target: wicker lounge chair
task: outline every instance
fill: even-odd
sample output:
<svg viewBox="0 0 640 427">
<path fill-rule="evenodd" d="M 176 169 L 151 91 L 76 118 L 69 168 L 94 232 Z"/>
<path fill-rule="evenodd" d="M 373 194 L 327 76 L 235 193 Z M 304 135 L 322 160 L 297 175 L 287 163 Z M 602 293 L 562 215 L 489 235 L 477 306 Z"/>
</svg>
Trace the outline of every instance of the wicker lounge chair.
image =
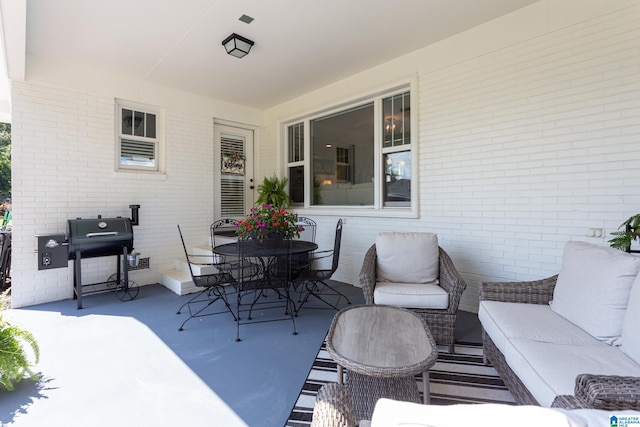
<svg viewBox="0 0 640 427">
<path fill-rule="evenodd" d="M 435 309 L 404 307 L 411 310 L 423 318 L 426 322 L 436 343 L 440 345 L 446 345 L 451 354 L 454 350 L 456 317 L 460 300 L 466 284 L 457 271 L 450 257 L 442 248 L 438 247 L 439 251 L 439 286 L 448 293 L 448 306 L 444 309 Z M 359 281 L 363 291 L 366 304 L 374 304 L 374 291 L 376 286 L 377 272 L 377 254 L 375 244 L 366 252 L 359 277 Z"/>
</svg>

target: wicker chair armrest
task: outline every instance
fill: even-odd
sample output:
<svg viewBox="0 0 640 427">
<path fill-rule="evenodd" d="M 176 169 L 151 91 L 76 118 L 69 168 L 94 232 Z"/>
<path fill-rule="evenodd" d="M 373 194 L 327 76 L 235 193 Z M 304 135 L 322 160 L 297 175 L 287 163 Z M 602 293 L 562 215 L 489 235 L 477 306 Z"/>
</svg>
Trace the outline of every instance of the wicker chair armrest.
<svg viewBox="0 0 640 427">
<path fill-rule="evenodd" d="M 551 277 L 535 281 L 513 282 L 479 282 L 479 298 L 481 300 L 537 304 L 547 304 L 552 300 L 556 282 L 558 276 L 556 275 Z"/>
<path fill-rule="evenodd" d="M 579 399 L 572 395 L 559 395 L 554 398 L 551 407 L 554 408 L 558 408 L 570 410 L 577 409 L 591 409 L 587 403 L 580 399 Z"/>
<path fill-rule="evenodd" d="M 346 388 L 342 384 L 334 383 L 327 383 L 321 387 L 317 395 L 313 411 L 311 427 L 355 427 L 355 417 L 351 398 Z"/>
<path fill-rule="evenodd" d="M 374 304 L 373 294 L 376 282 L 376 263 L 377 253 L 375 244 L 368 249 L 365 255 L 359 276 L 359 282 L 362 289 L 366 304 Z"/>
<path fill-rule="evenodd" d="M 581 374 L 576 377 L 575 394 L 576 398 L 587 403 L 590 408 L 608 410 L 621 410 L 625 409 L 640 410 L 640 377 L 585 374 Z"/>
<path fill-rule="evenodd" d="M 449 301 L 448 312 L 453 314 L 457 312 L 459 304 L 462 294 L 466 287 L 466 283 L 461 277 L 449 255 L 441 248 L 439 248 L 439 285 L 449 293 Z"/>
</svg>

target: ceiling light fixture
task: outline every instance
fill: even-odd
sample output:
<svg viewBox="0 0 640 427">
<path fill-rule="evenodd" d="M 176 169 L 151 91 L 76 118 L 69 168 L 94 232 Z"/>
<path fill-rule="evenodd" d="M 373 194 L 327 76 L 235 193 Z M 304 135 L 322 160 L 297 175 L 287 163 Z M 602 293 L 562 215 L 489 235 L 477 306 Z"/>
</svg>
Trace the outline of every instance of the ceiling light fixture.
<svg viewBox="0 0 640 427">
<path fill-rule="evenodd" d="M 222 44 L 225 48 L 227 53 L 238 58 L 241 58 L 248 54 L 251 48 L 254 44 L 254 42 L 248 39 L 237 34 L 233 33 L 222 42 Z"/>
</svg>

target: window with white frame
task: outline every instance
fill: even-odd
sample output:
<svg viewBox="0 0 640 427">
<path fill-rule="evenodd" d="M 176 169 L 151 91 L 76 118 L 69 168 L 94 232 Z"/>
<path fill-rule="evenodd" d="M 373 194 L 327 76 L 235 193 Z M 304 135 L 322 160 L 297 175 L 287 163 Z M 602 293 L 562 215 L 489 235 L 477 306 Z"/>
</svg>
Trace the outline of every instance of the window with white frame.
<svg viewBox="0 0 640 427">
<path fill-rule="evenodd" d="M 410 91 L 406 88 L 382 93 L 327 113 L 313 115 L 286 125 L 288 172 L 290 196 L 293 204 L 302 207 L 365 207 L 378 209 L 391 208 L 412 208 L 412 149 Z"/>
<path fill-rule="evenodd" d="M 162 111 L 148 106 L 134 104 L 121 101 L 117 101 L 117 162 L 116 169 L 122 170 L 160 171 L 160 160 L 162 139 L 163 119 Z"/>
</svg>

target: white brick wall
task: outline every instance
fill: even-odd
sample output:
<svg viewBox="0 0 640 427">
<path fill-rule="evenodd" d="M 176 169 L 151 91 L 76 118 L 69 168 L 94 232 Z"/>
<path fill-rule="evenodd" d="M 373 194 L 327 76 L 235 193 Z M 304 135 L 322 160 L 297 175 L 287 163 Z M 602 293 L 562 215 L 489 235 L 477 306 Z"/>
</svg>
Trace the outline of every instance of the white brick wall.
<svg viewBox="0 0 640 427">
<path fill-rule="evenodd" d="M 603 228 L 607 235 L 629 216 L 640 211 L 640 30 L 640 1 L 607 1 L 607 12 L 580 14 L 579 20 L 563 14 L 565 0 L 546 0 L 506 17 L 309 94 L 265 112 L 266 122 L 256 146 L 256 178 L 285 170 L 277 129 L 278 123 L 299 116 L 300 111 L 319 109 L 408 74 L 418 75 L 419 119 L 420 217 L 414 220 L 348 216 L 344 229 L 341 264 L 335 279 L 355 283 L 362 256 L 380 230 L 410 230 L 435 232 L 470 286 L 460 307 L 473 311 L 477 306 L 476 284 L 481 280 L 525 280 L 545 277 L 558 271 L 565 241 L 584 240 L 605 246 L 607 238 L 585 237 L 587 227 Z M 181 255 L 175 224 L 181 223 L 190 242 L 201 237 L 213 214 L 212 164 L 213 117 L 222 117 L 201 108 L 194 114 L 167 107 L 167 166 L 165 175 L 114 173 L 114 97 L 61 89 L 35 83 L 17 83 L 13 89 L 14 186 L 13 303 L 18 306 L 71 297 L 71 268 L 38 272 L 35 254 L 36 234 L 64 232 L 66 220 L 77 216 L 128 215 L 128 204 L 140 203 L 140 226 L 135 228 L 136 250 L 151 258 L 151 271 L 132 274 L 132 279 L 144 283 L 156 282 L 158 272 L 172 268 L 173 259 Z M 337 217 L 317 216 L 320 248 L 330 248 Z M 112 263 L 93 258 L 86 280 L 99 279 L 113 270 Z M 243 122 L 238 110 L 228 120 Z M 527 19 L 526 31 L 520 29 Z"/>
<path fill-rule="evenodd" d="M 440 236 L 463 273 L 472 283 L 478 280 L 518 280 L 533 279 L 555 274 L 559 268 L 562 248 L 567 240 L 583 240 L 605 245 L 607 238 L 586 238 L 587 227 L 600 227 L 611 233 L 626 218 L 640 209 L 640 174 L 634 164 L 640 157 L 640 36 L 638 29 L 640 6 L 635 6 L 437 71 L 421 75 L 420 122 L 422 139 L 420 164 L 423 169 L 421 185 L 423 197 L 422 216 Z"/>
<path fill-rule="evenodd" d="M 604 228 L 606 233 L 613 231 L 629 216 L 640 211 L 640 33 L 640 3 L 552 31 L 540 30 L 538 35 L 503 48 L 466 56 L 441 68 L 433 67 L 439 47 L 428 48 L 335 86 L 343 89 L 351 84 L 358 91 L 360 81 L 367 85 L 415 71 L 415 64 L 419 64 L 419 128 L 420 218 L 416 220 L 350 217 L 345 227 L 344 252 L 352 255 L 343 257 L 336 279 L 354 282 L 360 257 L 373 241 L 376 233 L 383 230 L 410 230 L 435 232 L 469 285 L 461 304 L 463 310 L 477 309 L 477 282 L 492 280 L 525 280 L 546 277 L 558 272 L 565 241 L 582 240 L 606 246 L 608 238 L 585 237 L 588 227 Z M 491 24 L 481 31 L 461 35 L 459 43 L 483 43 L 480 34 L 491 33 Z M 291 107 L 273 111 L 266 116 L 287 121 L 287 111 L 296 111 L 294 102 Z M 318 99 L 331 99 L 331 87 L 311 95 Z"/>
<path fill-rule="evenodd" d="M 140 225 L 134 228 L 135 250 L 145 257 L 150 257 L 151 269 L 132 272 L 129 279 L 141 285 L 158 282 L 158 272 L 173 268 L 174 259 L 183 256 L 175 224 L 180 223 L 190 243 L 207 237 L 206 231 L 213 217 L 213 117 L 209 114 L 184 113 L 167 109 L 166 114 L 166 174 L 156 174 L 128 172 L 115 173 L 114 98 L 87 94 L 37 84 L 19 83 L 14 85 L 12 94 L 13 102 L 12 152 L 14 220 L 13 243 L 12 304 L 16 307 L 72 297 L 73 262 L 69 262 L 69 268 L 37 271 L 36 234 L 66 233 L 66 220 L 78 217 L 95 217 L 130 216 L 129 204 L 140 204 Z M 116 269 L 116 257 L 87 259 L 83 261 L 83 284 L 105 281 Z"/>
</svg>

